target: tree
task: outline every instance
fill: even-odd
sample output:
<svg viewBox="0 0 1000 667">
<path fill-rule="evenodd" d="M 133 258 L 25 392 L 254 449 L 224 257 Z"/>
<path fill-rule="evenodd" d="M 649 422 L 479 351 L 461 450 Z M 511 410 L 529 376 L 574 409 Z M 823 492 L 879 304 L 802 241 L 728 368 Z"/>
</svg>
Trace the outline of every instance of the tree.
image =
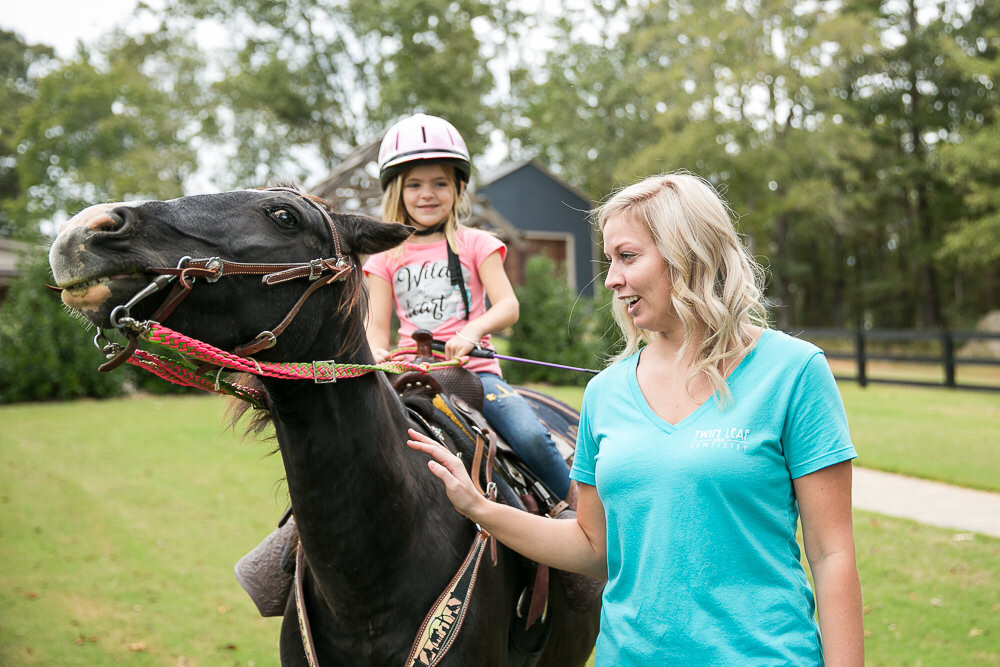
<svg viewBox="0 0 1000 667">
<path fill-rule="evenodd" d="M 503 46 L 503 28 L 510 13 L 500 0 L 398 0 L 376 3 L 353 0 L 239 0 L 183 0 L 162 10 L 163 23 L 173 34 L 189 30 L 196 22 L 208 19 L 225 26 L 232 44 L 216 54 L 221 73 L 214 87 L 218 103 L 228 116 L 227 135 L 236 146 L 230 178 L 233 183 L 262 182 L 270 178 L 316 179 L 318 169 L 328 169 L 401 116 L 420 110 L 445 116 L 460 128 L 474 153 L 482 149 L 499 113 L 489 99 L 494 84 L 487 58 Z"/>
<path fill-rule="evenodd" d="M 30 236 L 30 230 L 19 224 L 17 206 L 13 203 L 19 199 L 23 186 L 16 166 L 18 161 L 18 146 L 17 137 L 22 109 L 30 105 L 37 93 L 34 72 L 52 61 L 54 54 L 52 48 L 36 45 L 28 45 L 18 34 L 0 29 L 0 77 L 2 77 L 3 103 L 0 107 L 0 236 Z"/>
<path fill-rule="evenodd" d="M 830 316 L 829 304 L 845 303 L 844 269 L 850 218 L 839 196 L 837 175 L 850 184 L 857 175 L 842 173 L 845 150 L 864 150 L 843 121 L 848 111 L 838 93 L 840 66 L 851 50 L 878 40 L 859 16 L 842 16 L 824 2 L 813 5 L 775 1 L 744 3 L 664 0 L 651 2 L 594 2 L 592 10 L 607 20 L 595 30 L 604 40 L 584 45 L 570 38 L 579 23 L 568 20 L 561 24 L 564 36 L 546 63 L 543 77 L 519 79 L 517 91 L 526 102 L 518 110 L 524 129 L 512 131 L 519 139 L 541 138 L 542 155 L 555 162 L 563 176 L 601 198 L 617 183 L 629 183 L 652 173 L 681 169 L 691 170 L 717 184 L 732 203 L 755 253 L 771 257 L 773 299 L 781 325 Z M 818 255 L 814 249 L 821 244 L 832 251 Z M 843 321 L 849 314 L 842 309 L 833 315 Z"/>
<path fill-rule="evenodd" d="M 576 299 L 567 284 L 563 273 L 550 258 L 544 255 L 536 255 L 527 261 L 525 283 L 516 289 L 521 310 L 519 319 L 513 326 L 509 351 L 512 356 L 583 368 L 597 369 L 608 348 L 616 344 L 607 342 L 616 338 L 613 332 L 605 330 L 608 324 L 606 315 L 611 308 L 596 312 L 594 301 L 581 297 Z M 503 362 L 504 375 L 513 383 L 540 382 L 583 385 L 592 376 L 584 373 L 516 362 Z"/>
<path fill-rule="evenodd" d="M 717 184 L 733 207 L 756 255 L 767 256 L 771 275 L 770 297 L 779 327 L 808 323 L 816 305 L 841 303 L 837 296 L 843 289 L 845 214 L 833 176 L 841 168 L 844 149 L 852 146 L 842 125 L 843 105 L 836 95 L 839 62 L 847 55 L 875 39 L 859 17 L 841 14 L 823 2 L 808 5 L 780 0 L 767 0 L 758 3 L 702 2 L 654 2 L 636 36 L 646 60 L 659 65 L 644 72 L 640 87 L 670 92 L 654 122 L 660 131 L 660 139 L 627 162 L 631 169 L 646 173 L 687 168 Z M 846 313 L 819 307 L 818 316 L 843 320 Z"/>
<path fill-rule="evenodd" d="M 424 0 L 387 0 L 377 3 L 360 0 L 350 0 L 349 5 L 353 27 L 379 46 L 366 65 L 377 91 L 377 97 L 369 119 L 381 127 L 416 109 L 443 116 L 468 134 L 474 153 L 484 148 L 485 133 L 499 121 L 499 112 L 491 101 L 497 84 L 489 62 L 502 54 L 509 26 L 516 25 L 523 16 L 505 3 L 486 0 L 432 1 Z"/>
<path fill-rule="evenodd" d="M 662 91 L 650 90 L 638 85 L 642 72 L 652 66 L 641 54 L 632 29 L 643 21 L 624 1 L 594 2 L 585 10 L 566 9 L 551 25 L 538 25 L 535 30 L 549 32 L 554 46 L 541 66 L 526 62 L 513 70 L 511 76 L 512 96 L 511 109 L 503 126 L 511 141 L 510 153 L 514 156 L 537 157 L 556 173 L 597 200 L 606 195 L 618 177 L 628 181 L 634 180 L 625 166 L 630 157 L 655 141 L 659 134 L 652 122 L 663 102 Z M 633 16 L 628 30 L 614 27 Z"/>
<path fill-rule="evenodd" d="M 894 279 L 871 302 L 895 304 L 894 312 L 883 312 L 882 325 L 934 327 L 958 324 L 963 319 L 961 299 L 952 298 L 950 286 L 958 286 L 970 279 L 977 281 L 939 251 L 943 240 L 950 236 L 965 216 L 962 189 L 954 187 L 941 159 L 950 152 L 949 145 L 970 141 L 982 128 L 983 115 L 996 100 L 983 95 L 985 88 L 980 73 L 969 70 L 969 44 L 976 45 L 977 39 L 969 36 L 985 24 L 970 25 L 964 3 L 944 2 L 927 7 L 915 0 L 904 2 L 855 2 L 878 13 L 877 24 L 885 38 L 877 51 L 861 56 L 852 72 L 850 100 L 861 128 L 869 138 L 874 151 L 867 165 L 871 205 L 865 216 L 879 217 L 882 232 L 875 261 L 889 270 Z"/>
<path fill-rule="evenodd" d="M 17 155 L 5 161 L 18 185 L 4 204 L 11 225 L 28 238 L 38 233 L 39 223 L 66 216 L 98 201 L 170 197 L 182 194 L 185 182 L 198 166 L 192 141 L 198 136 L 211 135 L 213 124 L 200 106 L 197 72 L 201 65 L 197 51 L 185 43 L 156 34 L 131 36 L 119 33 L 109 38 L 106 47 L 91 50 L 81 47 L 74 57 L 64 62 L 52 61 L 45 72 L 38 73 L 23 87 L 32 94 L 18 108 L 11 126 Z"/>
<path fill-rule="evenodd" d="M 823 325 L 936 326 L 964 321 L 997 298 L 997 271 L 971 271 L 996 256 L 996 170 L 990 159 L 997 105 L 997 10 L 992 3 L 856 0 L 844 3 L 750 2 L 671 0 L 592 0 L 591 14 L 608 19 L 594 30 L 600 37 L 584 44 L 573 38 L 581 24 L 568 17 L 540 75 L 519 71 L 510 134 L 521 142 L 540 139 L 538 150 L 564 177 L 600 197 L 617 184 L 662 171 L 688 169 L 711 180 L 731 202 L 753 252 L 770 264 L 769 298 L 779 326 Z"/>
<path fill-rule="evenodd" d="M 185 140 L 193 131 L 185 106 L 178 102 L 179 91 L 142 69 L 149 44 L 129 41 L 107 54 L 106 59 L 82 50 L 75 59 L 39 79 L 36 99 L 22 109 L 18 140 L 23 150 L 17 165 L 23 188 L 23 209 L 32 220 L 48 219 L 57 211 L 73 213 L 98 201 L 180 196 L 185 180 L 197 166 L 195 152 Z"/>
<path fill-rule="evenodd" d="M 977 3 L 973 7 L 968 20 L 955 34 L 955 48 L 952 54 L 957 64 L 973 84 L 975 93 L 970 97 L 978 104 L 967 112 L 971 131 L 956 141 L 946 145 L 940 150 L 941 167 L 947 181 L 962 198 L 966 212 L 944 236 L 943 243 L 936 255 L 937 260 L 957 266 L 960 272 L 962 289 L 951 296 L 967 309 L 971 306 L 986 310 L 1000 308 L 1000 271 L 996 268 L 1000 257 L 1000 160 L 996 148 L 1000 143 L 1000 20 L 1000 8 L 994 3 Z M 969 280 L 970 275 L 980 279 Z"/>
</svg>

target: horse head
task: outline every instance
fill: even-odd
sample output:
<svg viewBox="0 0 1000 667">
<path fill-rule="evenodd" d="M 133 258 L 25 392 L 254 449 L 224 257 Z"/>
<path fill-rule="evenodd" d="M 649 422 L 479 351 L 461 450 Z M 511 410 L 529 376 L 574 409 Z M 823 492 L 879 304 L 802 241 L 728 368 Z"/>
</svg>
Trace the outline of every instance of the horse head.
<svg viewBox="0 0 1000 667">
<path fill-rule="evenodd" d="M 225 350 L 238 350 L 283 323 L 295 334 L 258 345 L 253 350 L 261 358 L 291 358 L 308 353 L 308 347 L 344 308 L 360 309 L 361 278 L 358 258 L 397 246 L 410 234 L 411 229 L 361 216 L 334 212 L 327 202 L 290 188 L 280 187 L 184 197 L 172 200 L 98 204 L 82 211 L 65 224 L 50 249 L 50 264 L 64 303 L 100 329 L 120 326 L 123 305 L 132 319 L 169 318 L 169 327 Z M 163 288 L 172 280 L 178 296 L 162 296 Z M 165 311 L 165 300 L 184 301 Z"/>
</svg>

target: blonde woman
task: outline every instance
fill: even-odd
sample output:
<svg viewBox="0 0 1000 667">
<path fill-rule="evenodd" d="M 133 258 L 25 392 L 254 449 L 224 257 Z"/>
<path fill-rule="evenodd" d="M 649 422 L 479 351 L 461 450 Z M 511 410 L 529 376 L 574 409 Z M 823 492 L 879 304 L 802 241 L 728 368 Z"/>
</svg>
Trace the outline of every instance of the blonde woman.
<svg viewBox="0 0 1000 667">
<path fill-rule="evenodd" d="M 455 507 L 513 549 L 536 561 L 606 579 L 596 666 L 707 665 L 863 665 L 863 628 L 851 515 L 851 460 L 855 457 L 841 400 L 822 351 L 810 344 L 767 328 L 760 283 L 761 271 L 739 241 L 727 205 L 709 183 L 687 172 L 653 176 L 618 192 L 596 211 L 609 265 L 605 286 L 615 293 L 614 314 L 626 341 L 625 350 L 586 389 L 572 478 L 580 483 L 577 521 L 552 521 L 489 502 L 476 493 L 460 462 L 412 431 L 409 445 L 432 456 L 430 471 L 442 480 Z M 816 588 L 812 591 L 801 564 L 795 530 L 798 520 Z"/>
</svg>

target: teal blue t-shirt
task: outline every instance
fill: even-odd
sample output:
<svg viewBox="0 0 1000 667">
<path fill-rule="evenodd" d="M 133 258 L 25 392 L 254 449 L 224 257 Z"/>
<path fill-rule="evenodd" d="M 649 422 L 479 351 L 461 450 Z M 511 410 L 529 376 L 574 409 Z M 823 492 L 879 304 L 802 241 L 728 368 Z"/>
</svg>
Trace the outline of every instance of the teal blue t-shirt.
<svg viewBox="0 0 1000 667">
<path fill-rule="evenodd" d="M 635 371 L 642 351 L 602 372 L 589 383 L 585 392 L 572 479 L 595 486 L 606 511 L 608 572 L 596 656 L 596 667 L 646 667 L 662 665 L 821 665 L 823 661 L 813 594 L 803 569 L 795 537 L 798 512 L 791 480 L 855 457 L 842 402 L 824 354 L 817 347 L 779 332 L 765 330 L 754 348 L 727 378 L 733 399 L 723 408 L 714 396 L 677 424 L 670 424 L 652 412 L 639 387 Z"/>
</svg>

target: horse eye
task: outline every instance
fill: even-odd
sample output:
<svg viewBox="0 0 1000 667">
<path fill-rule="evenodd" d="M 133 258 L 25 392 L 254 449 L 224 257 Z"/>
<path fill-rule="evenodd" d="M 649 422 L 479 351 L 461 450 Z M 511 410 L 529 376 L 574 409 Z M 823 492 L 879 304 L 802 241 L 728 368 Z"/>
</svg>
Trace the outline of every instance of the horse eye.
<svg viewBox="0 0 1000 667">
<path fill-rule="evenodd" d="M 270 217 L 282 226 L 291 228 L 296 226 L 299 221 L 297 214 L 293 209 L 278 207 L 273 209 L 269 210 Z"/>
</svg>

